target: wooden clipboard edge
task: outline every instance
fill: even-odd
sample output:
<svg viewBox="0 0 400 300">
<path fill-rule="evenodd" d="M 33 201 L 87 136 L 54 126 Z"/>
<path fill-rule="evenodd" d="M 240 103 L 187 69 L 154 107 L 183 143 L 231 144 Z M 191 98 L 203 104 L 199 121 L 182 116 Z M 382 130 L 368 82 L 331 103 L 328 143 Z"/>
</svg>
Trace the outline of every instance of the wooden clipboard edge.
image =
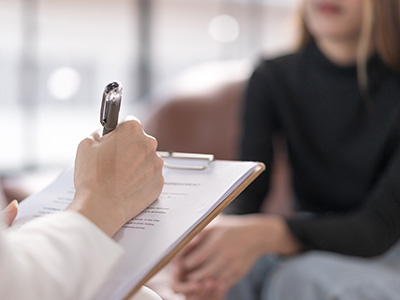
<svg viewBox="0 0 400 300">
<path fill-rule="evenodd" d="M 174 256 L 185 246 L 218 215 L 251 183 L 265 170 L 265 166 L 263 163 L 257 162 L 257 166 L 251 174 L 230 194 L 208 215 L 195 227 L 185 236 L 183 240 L 162 259 L 153 269 L 149 271 L 137 285 L 125 296 L 124 300 L 129 300 L 146 282 L 163 268 L 167 263 L 171 261 Z"/>
</svg>

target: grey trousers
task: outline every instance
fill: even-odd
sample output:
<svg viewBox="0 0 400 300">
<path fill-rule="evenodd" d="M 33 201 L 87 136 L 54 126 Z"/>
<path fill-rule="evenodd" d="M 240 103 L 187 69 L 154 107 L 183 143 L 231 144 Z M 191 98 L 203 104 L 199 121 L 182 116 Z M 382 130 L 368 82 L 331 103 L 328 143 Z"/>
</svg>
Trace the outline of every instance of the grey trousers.
<svg viewBox="0 0 400 300">
<path fill-rule="evenodd" d="M 232 300 L 322 300 L 400 300 L 400 242 L 384 255 L 368 259 L 346 256 L 328 252 L 316 251 L 307 252 L 288 259 L 282 259 L 270 256 L 260 258 L 246 277 L 230 290 L 227 299 Z"/>
</svg>

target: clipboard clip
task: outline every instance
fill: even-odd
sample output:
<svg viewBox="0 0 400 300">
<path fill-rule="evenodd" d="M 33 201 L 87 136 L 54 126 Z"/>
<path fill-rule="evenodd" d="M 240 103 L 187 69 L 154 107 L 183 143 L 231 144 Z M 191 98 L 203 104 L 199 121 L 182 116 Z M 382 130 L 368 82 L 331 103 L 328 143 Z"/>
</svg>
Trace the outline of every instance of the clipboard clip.
<svg viewBox="0 0 400 300">
<path fill-rule="evenodd" d="M 207 169 L 214 160 L 214 155 L 210 154 L 185 153 L 179 152 L 157 151 L 157 153 L 160 157 L 164 159 L 164 167 L 171 169 L 190 170 L 203 170 Z"/>
</svg>

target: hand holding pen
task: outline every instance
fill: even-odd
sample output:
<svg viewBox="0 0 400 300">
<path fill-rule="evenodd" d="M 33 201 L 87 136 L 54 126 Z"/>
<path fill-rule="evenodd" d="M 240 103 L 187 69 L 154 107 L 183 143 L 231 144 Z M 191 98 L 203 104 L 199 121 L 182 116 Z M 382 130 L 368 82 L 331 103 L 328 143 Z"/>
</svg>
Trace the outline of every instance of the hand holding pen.
<svg viewBox="0 0 400 300">
<path fill-rule="evenodd" d="M 139 121 L 131 116 L 118 124 L 118 117 L 121 98 L 121 83 L 113 82 L 105 87 L 102 101 L 101 116 L 101 122 L 104 127 L 104 135 L 114 130 L 113 134 L 103 136 L 97 131 L 82 141 L 79 145 L 75 162 L 74 182 L 76 191 L 73 202 L 69 205 L 68 209 L 77 211 L 89 219 L 109 236 L 113 236 L 126 222 L 141 212 L 157 198 L 161 192 L 163 185 L 162 167 L 164 161 L 156 154 L 157 141 L 145 133 Z"/>
</svg>

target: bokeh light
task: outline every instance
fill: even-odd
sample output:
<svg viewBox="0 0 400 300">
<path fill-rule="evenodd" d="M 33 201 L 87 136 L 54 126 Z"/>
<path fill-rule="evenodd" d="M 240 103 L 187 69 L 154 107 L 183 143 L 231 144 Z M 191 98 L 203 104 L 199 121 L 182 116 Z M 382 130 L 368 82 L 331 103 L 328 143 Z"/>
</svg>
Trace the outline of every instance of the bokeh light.
<svg viewBox="0 0 400 300">
<path fill-rule="evenodd" d="M 211 20 L 209 24 L 208 31 L 212 38 L 219 42 L 224 43 L 230 43 L 235 41 L 238 39 L 240 32 L 240 26 L 238 21 L 233 17 L 229 15 L 218 15 Z"/>
<path fill-rule="evenodd" d="M 81 77 L 79 73 L 74 69 L 70 67 L 63 67 L 56 70 L 50 74 L 47 84 L 48 90 L 51 96 L 58 100 L 67 100 L 74 96 L 78 92 L 81 82 Z"/>
</svg>

